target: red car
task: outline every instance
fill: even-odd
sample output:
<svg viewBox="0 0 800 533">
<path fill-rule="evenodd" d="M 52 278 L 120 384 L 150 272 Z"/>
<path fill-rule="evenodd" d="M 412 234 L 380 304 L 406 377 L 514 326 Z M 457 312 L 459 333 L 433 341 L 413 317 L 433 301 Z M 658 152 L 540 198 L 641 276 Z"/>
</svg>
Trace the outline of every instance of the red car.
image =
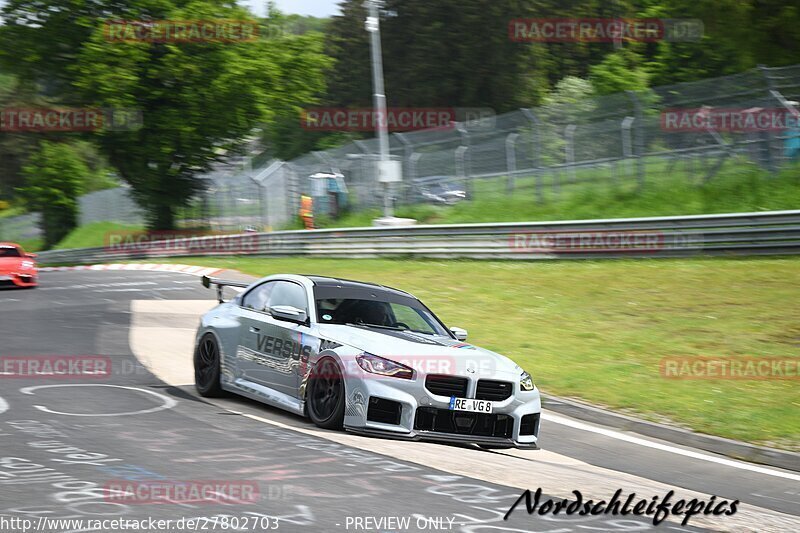
<svg viewBox="0 0 800 533">
<path fill-rule="evenodd" d="M 38 272 L 35 260 L 36 254 L 27 254 L 20 245 L 12 243 L 6 243 L 0 242 L 0 287 L 14 287 L 29 288 L 38 286 Z"/>
</svg>

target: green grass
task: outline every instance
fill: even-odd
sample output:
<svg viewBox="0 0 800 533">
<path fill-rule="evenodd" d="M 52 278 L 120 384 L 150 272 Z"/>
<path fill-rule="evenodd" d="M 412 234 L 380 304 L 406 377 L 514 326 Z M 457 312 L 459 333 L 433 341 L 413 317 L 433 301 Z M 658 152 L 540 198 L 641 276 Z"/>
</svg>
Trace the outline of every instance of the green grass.
<svg viewBox="0 0 800 533">
<path fill-rule="evenodd" d="M 25 214 L 27 212 L 23 207 L 13 206 L 6 209 L 0 209 L 0 219 L 13 217 Z"/>
<path fill-rule="evenodd" d="M 800 165 L 791 166 L 772 178 L 762 169 L 743 159 L 731 159 L 724 164 L 719 174 L 703 185 L 700 164 L 695 165 L 693 174 L 688 171 L 688 163 L 679 163 L 670 169 L 663 161 L 647 162 L 647 179 L 643 191 L 637 192 L 634 179 L 627 178 L 614 185 L 612 168 L 604 170 L 590 169 L 576 172 L 576 183 L 570 183 L 568 174 L 562 174 L 559 192 L 555 193 L 553 173 L 543 176 L 544 202 L 538 203 L 534 177 L 517 178 L 513 194 L 506 193 L 506 178 L 495 178 L 476 181 L 471 199 L 452 206 L 417 205 L 398 207 L 396 215 L 432 224 L 589 219 L 702 214 L 793 209 L 800 209 Z M 318 225 L 322 227 L 353 227 L 368 226 L 381 214 L 378 209 L 352 212 L 337 221 L 322 219 Z M 594 183 L 580 180 L 597 179 L 598 173 L 606 178 L 600 182 Z"/>
<path fill-rule="evenodd" d="M 115 232 L 121 232 L 140 231 L 144 229 L 139 226 L 121 224 L 112 222 L 95 222 L 75 229 L 57 244 L 52 249 L 67 249 L 97 247 L 104 246 L 107 242 L 108 235 Z"/>
<path fill-rule="evenodd" d="M 17 244 L 21 245 L 23 249 L 27 252 L 36 252 L 40 251 L 43 247 L 43 243 L 42 239 L 23 239 L 17 241 L 16 240 Z"/>
<path fill-rule="evenodd" d="M 380 283 L 408 290 L 426 302 L 447 324 L 468 328 L 471 342 L 511 357 L 533 374 L 537 385 L 546 392 L 585 400 L 597 405 L 710 434 L 786 449 L 800 450 L 800 388 L 797 381 L 681 381 L 661 378 L 659 360 L 671 356 L 798 356 L 800 337 L 797 306 L 800 301 L 800 259 L 747 259 L 635 260 L 556 262 L 504 262 L 229 258 L 180 258 L 176 262 L 235 269 L 258 276 L 282 272 L 318 273 Z"/>
</svg>

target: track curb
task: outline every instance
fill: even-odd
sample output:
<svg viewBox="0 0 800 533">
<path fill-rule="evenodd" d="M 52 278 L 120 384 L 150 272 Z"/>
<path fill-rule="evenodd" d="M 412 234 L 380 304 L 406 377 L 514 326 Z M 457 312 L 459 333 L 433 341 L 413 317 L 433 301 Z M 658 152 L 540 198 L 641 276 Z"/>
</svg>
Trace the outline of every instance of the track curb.
<svg viewBox="0 0 800 533">
<path fill-rule="evenodd" d="M 141 271 L 174 272 L 192 275 L 200 277 L 206 275 L 211 276 L 221 271 L 221 269 L 210 268 L 188 265 L 165 263 L 117 263 L 113 264 L 101 264 L 72 266 L 38 267 L 38 272 L 83 271 L 87 270 L 94 271 Z"/>
</svg>

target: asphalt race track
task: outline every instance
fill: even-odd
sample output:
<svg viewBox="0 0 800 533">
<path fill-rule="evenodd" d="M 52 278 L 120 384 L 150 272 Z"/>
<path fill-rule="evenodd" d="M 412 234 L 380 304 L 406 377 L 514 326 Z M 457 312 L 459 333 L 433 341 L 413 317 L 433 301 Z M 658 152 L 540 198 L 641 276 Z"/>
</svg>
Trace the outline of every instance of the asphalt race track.
<svg viewBox="0 0 800 533">
<path fill-rule="evenodd" d="M 200 313 L 214 305 L 214 292 L 202 288 L 197 277 L 178 273 L 122 271 L 43 272 L 39 289 L 0 291 L 0 356 L 98 356 L 111 358 L 111 375 L 58 379 L 0 375 L 0 531 L 129 531 L 133 528 L 90 526 L 90 519 L 154 520 L 144 531 L 280 531 L 284 532 L 395 531 L 519 532 L 686 531 L 800 531 L 800 473 L 747 464 L 547 413 L 541 428 L 543 450 L 491 452 L 465 447 L 391 441 L 319 430 L 308 421 L 250 401 L 233 397 L 211 401 L 197 397 L 191 385 L 191 338 Z M 565 498 L 578 489 L 586 499 L 608 500 L 616 490 L 648 500 L 674 489 L 675 497 L 742 501 L 734 516 L 695 515 L 685 527 L 674 517 L 654 527 L 652 517 L 622 516 L 528 515 L 522 503 L 505 522 L 503 516 L 525 490 L 541 488 L 545 498 Z M 112 495 L 113 483 L 158 481 L 257 482 L 257 499 L 243 503 L 118 501 Z M 154 521 L 170 519 L 169 529 Z M 207 519 L 192 524 L 178 519 Z"/>
</svg>

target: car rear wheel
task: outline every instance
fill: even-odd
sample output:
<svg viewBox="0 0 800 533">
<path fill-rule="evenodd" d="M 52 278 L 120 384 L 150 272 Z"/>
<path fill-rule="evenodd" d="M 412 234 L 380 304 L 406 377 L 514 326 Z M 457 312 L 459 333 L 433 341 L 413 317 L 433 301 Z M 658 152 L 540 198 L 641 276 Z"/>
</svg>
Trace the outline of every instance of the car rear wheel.
<svg viewBox="0 0 800 533">
<path fill-rule="evenodd" d="M 194 356 L 195 381 L 196 389 L 201 396 L 206 397 L 218 397 L 223 396 L 224 392 L 220 384 L 220 351 L 215 337 L 209 333 L 202 337 L 196 348 Z"/>
<path fill-rule="evenodd" d="M 343 424 L 345 405 L 345 393 L 344 380 L 340 369 L 336 361 L 327 356 L 319 361 L 310 375 L 307 396 L 307 405 L 309 417 L 317 426 L 327 429 L 341 429 Z"/>
</svg>

